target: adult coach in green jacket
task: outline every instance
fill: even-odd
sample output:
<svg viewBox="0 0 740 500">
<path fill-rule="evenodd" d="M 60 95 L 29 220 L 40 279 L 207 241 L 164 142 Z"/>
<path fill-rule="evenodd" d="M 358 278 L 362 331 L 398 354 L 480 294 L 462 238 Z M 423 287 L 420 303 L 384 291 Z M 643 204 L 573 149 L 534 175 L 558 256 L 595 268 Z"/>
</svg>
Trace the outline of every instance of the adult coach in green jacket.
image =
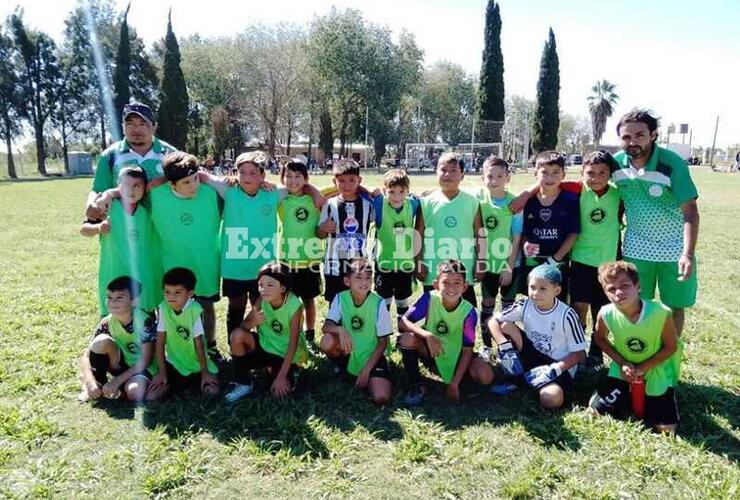
<svg viewBox="0 0 740 500">
<path fill-rule="evenodd" d="M 657 145 L 658 119 L 645 110 L 634 109 L 621 118 L 616 128 L 623 148 L 615 157 L 621 168 L 612 175 L 624 202 L 627 222 L 623 245 L 623 256 L 636 265 L 640 278 L 642 299 L 653 299 L 657 285 L 661 301 L 672 309 L 677 332 L 680 336 L 684 322 L 684 309 L 695 304 L 697 289 L 696 262 L 694 254 L 698 237 L 699 215 L 696 201 L 698 194 L 685 161 L 672 151 Z"/>
<path fill-rule="evenodd" d="M 154 113 L 150 107 L 142 103 L 134 102 L 125 105 L 122 111 L 122 120 L 124 139 L 114 143 L 101 153 L 97 163 L 93 184 L 86 203 L 86 217 L 97 220 L 105 218 L 105 211 L 98 209 L 93 203 L 99 194 L 118 185 L 118 174 L 124 166 L 139 166 L 146 172 L 148 181 L 148 190 L 164 182 L 162 163 L 165 155 L 177 149 L 155 137 L 156 125 Z"/>
</svg>

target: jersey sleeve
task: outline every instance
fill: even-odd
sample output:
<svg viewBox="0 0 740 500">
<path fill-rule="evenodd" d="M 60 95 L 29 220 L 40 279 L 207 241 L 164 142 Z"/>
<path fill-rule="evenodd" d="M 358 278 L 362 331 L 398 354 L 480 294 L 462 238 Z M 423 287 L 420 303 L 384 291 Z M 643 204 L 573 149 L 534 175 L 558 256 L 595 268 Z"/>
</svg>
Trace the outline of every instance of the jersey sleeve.
<svg viewBox="0 0 740 500">
<path fill-rule="evenodd" d="M 194 323 L 192 328 L 193 338 L 200 337 L 204 336 L 204 328 L 202 319 L 202 315 L 199 315 L 195 322 Z"/>
<path fill-rule="evenodd" d="M 411 195 L 410 194 L 409 199 L 411 205 L 412 215 L 415 222 L 417 216 L 421 209 L 421 202 L 420 198 L 415 195 Z"/>
<path fill-rule="evenodd" d="M 158 332 L 166 332 L 166 327 L 164 317 L 164 312 L 161 305 L 157 310 L 157 323 L 156 328 Z"/>
<path fill-rule="evenodd" d="M 585 334 L 581 323 L 576 311 L 569 307 L 564 316 L 564 330 L 566 337 L 566 343 L 569 352 L 575 352 L 584 351 L 586 348 Z"/>
<path fill-rule="evenodd" d="M 379 301 L 377 313 L 376 318 L 376 333 L 377 337 L 381 338 L 386 337 L 392 334 L 393 330 L 391 318 L 389 310 L 384 301 Z"/>
<path fill-rule="evenodd" d="M 522 212 L 517 214 L 513 215 L 512 219 L 511 228 L 511 235 L 514 236 L 521 235 L 523 231 L 523 222 L 524 218 Z"/>
<path fill-rule="evenodd" d="M 328 320 L 338 325 L 341 325 L 341 321 L 342 319 L 340 302 L 339 295 L 336 295 L 333 299 L 329 309 L 326 316 L 326 320 Z"/>
<path fill-rule="evenodd" d="M 101 154 L 97 161 L 95 173 L 92 188 L 92 192 L 101 193 L 106 190 L 114 187 L 113 178 L 110 165 L 111 160 L 110 156 L 114 152 L 110 152 L 107 154 Z"/>
<path fill-rule="evenodd" d="M 375 218 L 374 223 L 375 221 L 376 228 L 380 228 L 382 223 L 382 209 L 384 198 L 382 195 L 376 197 L 372 199 L 372 206 L 374 210 Z"/>
<path fill-rule="evenodd" d="M 331 204 L 331 200 L 330 200 L 322 207 L 320 216 L 319 221 L 319 225 L 323 223 L 329 219 L 329 212 Z"/>
<path fill-rule="evenodd" d="M 474 347 L 476 335 L 477 317 L 477 313 L 475 308 L 472 308 L 466 317 L 463 326 L 463 334 L 462 347 Z"/>
<path fill-rule="evenodd" d="M 681 162 L 676 161 L 672 166 L 671 179 L 671 189 L 676 200 L 680 205 L 698 197 L 698 191 L 690 175 L 689 169 L 685 162 L 681 161 Z"/>
<path fill-rule="evenodd" d="M 583 185 L 581 181 L 562 181 L 560 184 L 560 188 L 564 191 L 578 195 L 580 195 L 582 191 Z"/>
<path fill-rule="evenodd" d="M 139 341 L 143 344 L 148 343 L 152 343 L 156 341 L 157 329 L 157 323 L 152 315 L 144 313 L 143 324 L 139 327 L 139 331 L 137 332 Z"/>
<path fill-rule="evenodd" d="M 425 292 L 407 312 L 404 316 L 406 318 L 410 321 L 414 323 L 418 322 L 427 317 L 430 301 L 431 296 L 429 292 Z"/>
<path fill-rule="evenodd" d="M 526 305 L 526 299 L 522 299 L 517 301 L 509 307 L 503 310 L 495 315 L 495 319 L 499 322 L 507 322 L 511 323 L 523 321 L 525 305 Z"/>
<path fill-rule="evenodd" d="M 108 317 L 103 317 L 96 326 L 92 336 L 93 338 L 99 335 L 110 335 L 110 329 L 108 321 Z"/>
</svg>

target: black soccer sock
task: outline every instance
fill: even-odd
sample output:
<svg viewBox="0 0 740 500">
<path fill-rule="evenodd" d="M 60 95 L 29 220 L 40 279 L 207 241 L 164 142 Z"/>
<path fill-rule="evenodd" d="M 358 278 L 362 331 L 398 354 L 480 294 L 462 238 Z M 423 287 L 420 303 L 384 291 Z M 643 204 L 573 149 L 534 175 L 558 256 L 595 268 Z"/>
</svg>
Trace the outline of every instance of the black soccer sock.
<svg viewBox="0 0 740 500">
<path fill-rule="evenodd" d="M 422 383 L 422 378 L 419 366 L 419 355 L 417 349 L 408 349 L 402 347 L 401 350 L 403 364 L 408 380 L 411 385 L 418 385 Z"/>
<path fill-rule="evenodd" d="M 481 311 L 480 323 L 481 327 L 481 334 L 483 342 L 486 347 L 492 347 L 492 339 L 488 323 L 491 317 L 493 316 L 494 306 L 489 306 L 483 305 Z"/>
<path fill-rule="evenodd" d="M 344 355 L 340 355 L 340 356 L 332 358 L 330 358 L 334 364 L 342 373 L 346 373 L 349 360 L 349 356 Z"/>
<path fill-rule="evenodd" d="M 590 345 L 588 353 L 588 357 L 599 357 L 603 356 L 603 352 L 601 348 L 599 347 L 595 341 L 595 332 L 592 332 Z"/>
<path fill-rule="evenodd" d="M 243 322 L 246 310 L 246 306 L 244 307 L 233 307 L 229 306 L 227 312 L 227 338 L 231 338 L 230 337 L 231 332 L 239 326 Z"/>
<path fill-rule="evenodd" d="M 305 330 L 305 337 L 307 341 L 313 342 L 315 338 L 315 330 L 313 329 L 309 329 Z"/>
<path fill-rule="evenodd" d="M 108 355 L 89 352 L 89 359 L 92 371 L 96 381 L 103 386 L 107 381 L 107 375 L 110 365 Z"/>
<path fill-rule="evenodd" d="M 238 356 L 234 355 L 232 357 L 234 380 L 236 383 L 243 384 L 250 384 L 251 382 L 250 364 L 248 359 L 248 355 L 244 355 Z"/>
</svg>

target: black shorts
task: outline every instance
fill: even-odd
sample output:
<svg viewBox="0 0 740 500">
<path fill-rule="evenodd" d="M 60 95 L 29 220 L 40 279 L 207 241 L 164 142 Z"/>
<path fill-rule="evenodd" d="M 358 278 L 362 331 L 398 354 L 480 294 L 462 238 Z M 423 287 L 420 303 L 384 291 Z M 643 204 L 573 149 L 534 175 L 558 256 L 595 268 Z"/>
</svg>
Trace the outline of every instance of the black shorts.
<svg viewBox="0 0 740 500">
<path fill-rule="evenodd" d="M 399 270 L 393 271 L 384 271 L 376 266 L 375 273 L 375 291 L 384 299 L 394 298 L 400 300 L 409 298 L 413 292 L 413 279 L 414 273 Z"/>
<path fill-rule="evenodd" d="M 277 374 L 282 366 L 284 358 L 275 354 L 265 351 L 262 347 L 259 339 L 259 335 L 255 332 L 251 332 L 255 340 L 255 349 L 246 354 L 247 365 L 251 370 L 263 368 L 268 368 L 270 371 L 270 377 L 274 378 Z M 297 380 L 298 368 L 296 364 L 291 364 L 288 376 L 291 381 L 294 388 Z"/>
<path fill-rule="evenodd" d="M 477 308 L 477 300 L 474 286 L 468 285 L 466 291 L 462 294 L 462 298 L 468 301 L 475 308 Z M 433 290 L 435 288 L 431 285 L 425 285 L 423 288 L 425 292 Z"/>
<path fill-rule="evenodd" d="M 108 371 L 114 377 L 118 376 L 123 373 L 130 368 L 126 361 L 120 348 L 118 348 L 119 357 L 118 364 L 118 368 L 114 368 L 109 366 Z M 144 371 L 134 374 L 131 378 L 138 376 L 142 376 L 150 382 L 153 378 L 151 373 L 146 368 Z"/>
<path fill-rule="evenodd" d="M 289 268 L 288 274 L 290 275 L 292 282 L 292 290 L 297 296 L 303 300 L 313 299 L 321 294 L 321 279 L 319 269 L 308 267 L 306 268 Z"/>
<path fill-rule="evenodd" d="M 388 362 L 385 356 L 383 354 L 378 361 L 372 369 L 370 373 L 370 378 L 377 377 L 386 379 L 390 380 L 390 370 Z M 349 361 L 349 356 L 340 356 L 339 359 L 335 359 L 335 363 L 339 366 L 346 367 Z M 355 378 L 356 377 L 348 373 L 351 378 Z"/>
<path fill-rule="evenodd" d="M 608 414 L 617 418 L 621 418 L 627 415 L 631 410 L 630 386 L 627 381 L 606 375 L 599 388 L 591 398 L 590 406 L 601 414 Z M 679 417 L 676 399 L 675 390 L 671 387 L 661 396 L 645 396 L 645 421 L 651 425 L 676 425 L 679 421 Z"/>
<path fill-rule="evenodd" d="M 250 301 L 251 302 L 255 302 L 259 295 L 258 282 L 256 279 L 252 280 L 239 280 L 224 278 L 222 280 L 222 294 L 228 298 L 232 298 L 248 296 Z"/>
<path fill-rule="evenodd" d="M 521 332 L 522 340 L 522 350 L 519 354 L 525 372 L 541 365 L 549 365 L 557 361 L 537 350 L 528 338 L 524 332 Z M 552 382 L 559 385 L 565 394 L 573 386 L 573 378 L 569 371 L 565 370 Z"/>
<path fill-rule="evenodd" d="M 520 265 L 512 270 L 512 280 L 509 286 L 500 287 L 500 274 L 486 273 L 480 285 L 481 289 L 481 294 L 483 298 L 496 298 L 500 289 L 502 302 L 513 302 L 516 298 L 517 293 L 519 293 L 522 288 L 523 269 Z"/>
<path fill-rule="evenodd" d="M 571 301 L 591 304 L 593 309 L 597 309 L 609 302 L 598 279 L 598 268 L 577 262 L 572 261 L 570 265 L 570 293 Z"/>
<path fill-rule="evenodd" d="M 184 391 L 195 392 L 200 393 L 201 376 L 200 372 L 187 375 L 182 374 L 172 365 L 168 362 L 166 362 L 165 370 L 166 370 L 170 393 Z"/>
<path fill-rule="evenodd" d="M 331 304 L 335 296 L 342 291 L 347 290 L 348 286 L 344 282 L 343 277 L 339 276 L 325 275 L 324 274 L 324 279 L 325 286 L 324 287 L 324 296 L 328 304 Z"/>
<path fill-rule="evenodd" d="M 429 356 L 424 356 L 419 352 L 419 360 L 425 367 L 428 371 L 436 375 L 439 375 L 439 371 L 437 367 L 436 363 L 433 357 Z M 472 381 L 466 371 L 461 382 L 467 383 Z M 477 353 L 473 353 L 471 359 L 471 366 L 473 361 L 473 360 L 479 357 Z M 462 350 L 458 359 L 458 364 L 462 356 Z M 457 365 L 456 363 L 455 372 L 457 371 Z M 470 364 L 468 368 L 470 368 Z"/>
</svg>

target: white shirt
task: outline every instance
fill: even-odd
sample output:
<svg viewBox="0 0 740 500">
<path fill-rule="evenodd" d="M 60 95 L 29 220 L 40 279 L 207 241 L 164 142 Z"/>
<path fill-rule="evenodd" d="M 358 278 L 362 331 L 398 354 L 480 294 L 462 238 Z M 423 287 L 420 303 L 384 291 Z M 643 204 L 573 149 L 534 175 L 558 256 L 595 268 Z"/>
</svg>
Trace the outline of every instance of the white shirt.
<svg viewBox="0 0 740 500">
<path fill-rule="evenodd" d="M 199 316 L 195 322 L 192 329 L 193 338 L 204 335 L 204 329 L 201 316 Z M 164 317 L 164 311 L 162 310 L 162 306 L 158 307 L 157 319 L 158 317 L 157 328 L 157 332 L 166 332 L 166 329 Z M 183 311 L 194 303 L 196 299 L 190 298 L 183 307 Z"/>
<path fill-rule="evenodd" d="M 379 301 L 375 325 L 377 337 L 381 338 L 392 334 L 393 330 L 390 313 L 384 301 Z M 331 321 L 337 325 L 341 325 L 342 315 L 340 300 L 339 295 L 336 295 L 332 301 L 330 308 L 326 316 L 326 319 Z"/>
</svg>

